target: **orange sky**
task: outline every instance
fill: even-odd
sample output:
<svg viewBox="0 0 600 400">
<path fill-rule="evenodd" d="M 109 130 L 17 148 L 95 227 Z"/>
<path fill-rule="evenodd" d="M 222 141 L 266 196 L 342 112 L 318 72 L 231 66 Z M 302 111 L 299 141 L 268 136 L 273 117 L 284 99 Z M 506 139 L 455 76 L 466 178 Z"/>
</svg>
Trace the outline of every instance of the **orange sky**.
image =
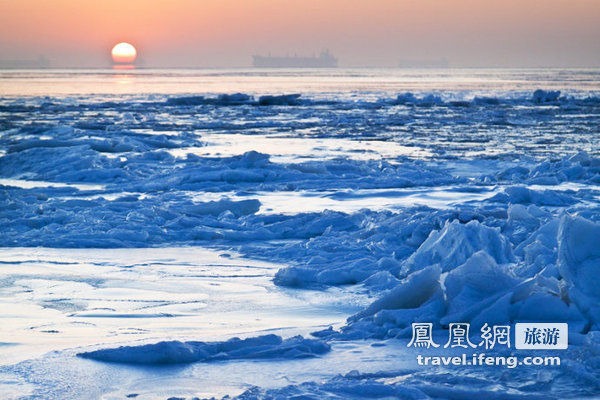
<svg viewBox="0 0 600 400">
<path fill-rule="evenodd" d="M 341 66 L 396 66 L 401 59 L 428 60 L 446 57 L 452 66 L 600 66 L 600 0 L 252 0 L 0 0 L 0 59 L 32 59 L 44 54 L 56 66 L 106 66 L 110 61 L 110 48 L 117 42 L 128 41 L 137 46 L 141 61 L 147 66 L 249 66 L 252 54 L 314 54 L 327 47 L 339 58 Z"/>
</svg>

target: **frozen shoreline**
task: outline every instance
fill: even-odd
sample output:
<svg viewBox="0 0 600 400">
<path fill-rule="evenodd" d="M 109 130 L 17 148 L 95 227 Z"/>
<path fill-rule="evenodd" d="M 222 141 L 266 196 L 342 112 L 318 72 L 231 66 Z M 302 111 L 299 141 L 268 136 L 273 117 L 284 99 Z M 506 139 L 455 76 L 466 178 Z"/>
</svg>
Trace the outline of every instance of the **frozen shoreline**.
<svg viewBox="0 0 600 400">
<path fill-rule="evenodd" d="M 0 301 L 5 309 L 0 354 L 0 382 L 8 390 L 55 399 L 69 381 L 58 372 L 39 376 L 61 364 L 80 385 L 65 398 L 78 398 L 83 387 L 112 399 L 139 392 L 140 398 L 242 394 L 241 398 L 301 395 L 336 398 L 354 390 L 367 394 L 411 397 L 497 395 L 505 389 L 517 398 L 587 396 L 600 393 L 598 359 L 600 249 L 600 149 L 597 143 L 600 102 L 595 92 L 577 96 L 548 90 L 508 96 L 470 93 L 421 93 L 382 98 L 315 99 L 293 96 L 261 98 L 248 95 L 182 96 L 152 95 L 123 100 L 88 98 L 0 98 L 0 113 L 6 117 L 0 125 Z M 455 379 L 461 391 L 448 390 L 452 369 L 417 369 L 406 346 L 413 322 L 432 322 L 438 335 L 452 322 L 470 322 L 475 330 L 487 323 L 505 324 L 517 321 L 569 321 L 572 350 L 565 355 L 566 364 L 537 377 L 532 369 L 520 384 L 505 378 L 502 371 L 467 370 Z M 241 365 L 252 379 L 230 385 L 229 390 L 200 390 L 201 372 L 213 368 L 215 382 L 225 382 L 235 365 Z M 127 393 L 98 381 L 85 382 L 96 372 L 110 376 L 120 371 Z M 79 353 L 95 354 L 96 359 L 127 364 L 120 366 L 76 358 Z M 262 369 L 282 369 L 275 379 L 260 377 Z M 161 368 L 174 381 L 161 392 Z M 158 367 L 163 362 L 193 362 L 187 367 Z M 229 348 L 233 336 L 242 336 L 242 349 Z M 154 376 L 154 383 L 144 388 L 143 381 Z"/>
<path fill-rule="evenodd" d="M 275 330 L 290 335 L 297 333 L 307 334 L 317 326 L 327 326 L 337 319 L 340 323 L 347 314 L 362 304 L 355 295 L 341 293 L 337 288 L 327 292 L 276 290 L 271 279 L 280 265 L 242 258 L 235 254 L 194 247 L 176 248 L 169 247 L 130 250 L 22 248 L 1 248 L 0 280 L 4 282 L 1 301 L 5 323 L 0 329 L 4 345 L 0 349 L 0 363 L 4 365 L 42 355 L 46 352 L 84 345 L 115 343 L 176 337 L 209 340 L 222 340 L 235 335 L 247 336 L 256 332 Z M 343 298 L 356 304 L 346 303 L 346 314 L 339 308 Z"/>
</svg>

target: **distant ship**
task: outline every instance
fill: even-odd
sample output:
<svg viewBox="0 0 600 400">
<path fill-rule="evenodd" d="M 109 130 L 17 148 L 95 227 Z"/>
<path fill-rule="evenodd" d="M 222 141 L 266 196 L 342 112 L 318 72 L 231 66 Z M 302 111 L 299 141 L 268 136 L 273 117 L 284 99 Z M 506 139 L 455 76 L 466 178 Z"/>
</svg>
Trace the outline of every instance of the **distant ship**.
<svg viewBox="0 0 600 400">
<path fill-rule="evenodd" d="M 325 50 L 317 57 L 299 57 L 295 56 L 291 57 L 277 57 L 254 55 L 253 58 L 253 66 L 259 68 L 336 68 L 338 63 L 337 58 L 330 54 L 329 51 Z"/>
</svg>

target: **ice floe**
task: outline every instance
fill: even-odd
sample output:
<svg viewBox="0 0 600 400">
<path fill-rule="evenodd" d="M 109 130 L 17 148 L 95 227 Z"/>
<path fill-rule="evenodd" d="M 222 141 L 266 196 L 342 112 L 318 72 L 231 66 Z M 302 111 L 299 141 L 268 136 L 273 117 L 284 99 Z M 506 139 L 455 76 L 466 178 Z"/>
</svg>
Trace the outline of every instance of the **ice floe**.
<svg viewBox="0 0 600 400">
<path fill-rule="evenodd" d="M 330 351 L 330 345 L 318 339 L 305 339 L 300 336 L 284 339 L 279 336 L 270 334 L 246 339 L 233 338 L 223 342 L 208 343 L 202 342 L 185 342 L 175 341 L 135 346 L 126 346 L 110 349 L 103 349 L 77 354 L 81 357 L 102 361 L 136 364 L 170 364 L 242 359 L 299 358 L 313 357 Z"/>
</svg>

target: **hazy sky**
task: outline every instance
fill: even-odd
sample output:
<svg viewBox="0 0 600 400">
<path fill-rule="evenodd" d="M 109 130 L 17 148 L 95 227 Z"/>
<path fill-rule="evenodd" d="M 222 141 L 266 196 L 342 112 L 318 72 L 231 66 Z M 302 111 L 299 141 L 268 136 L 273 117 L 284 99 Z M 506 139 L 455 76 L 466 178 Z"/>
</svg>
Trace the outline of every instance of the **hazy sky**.
<svg viewBox="0 0 600 400">
<path fill-rule="evenodd" d="M 311 55 L 327 48 L 340 59 L 340 66 L 397 66 L 400 60 L 430 60 L 446 58 L 451 66 L 600 66 L 600 0 L 260 0 L 0 0 L 0 60 L 33 59 L 43 55 L 51 61 L 53 66 L 100 67 L 110 65 L 110 49 L 116 42 L 127 41 L 135 45 L 145 66 L 180 66 L 185 67 L 250 66 L 252 54 Z"/>
</svg>

